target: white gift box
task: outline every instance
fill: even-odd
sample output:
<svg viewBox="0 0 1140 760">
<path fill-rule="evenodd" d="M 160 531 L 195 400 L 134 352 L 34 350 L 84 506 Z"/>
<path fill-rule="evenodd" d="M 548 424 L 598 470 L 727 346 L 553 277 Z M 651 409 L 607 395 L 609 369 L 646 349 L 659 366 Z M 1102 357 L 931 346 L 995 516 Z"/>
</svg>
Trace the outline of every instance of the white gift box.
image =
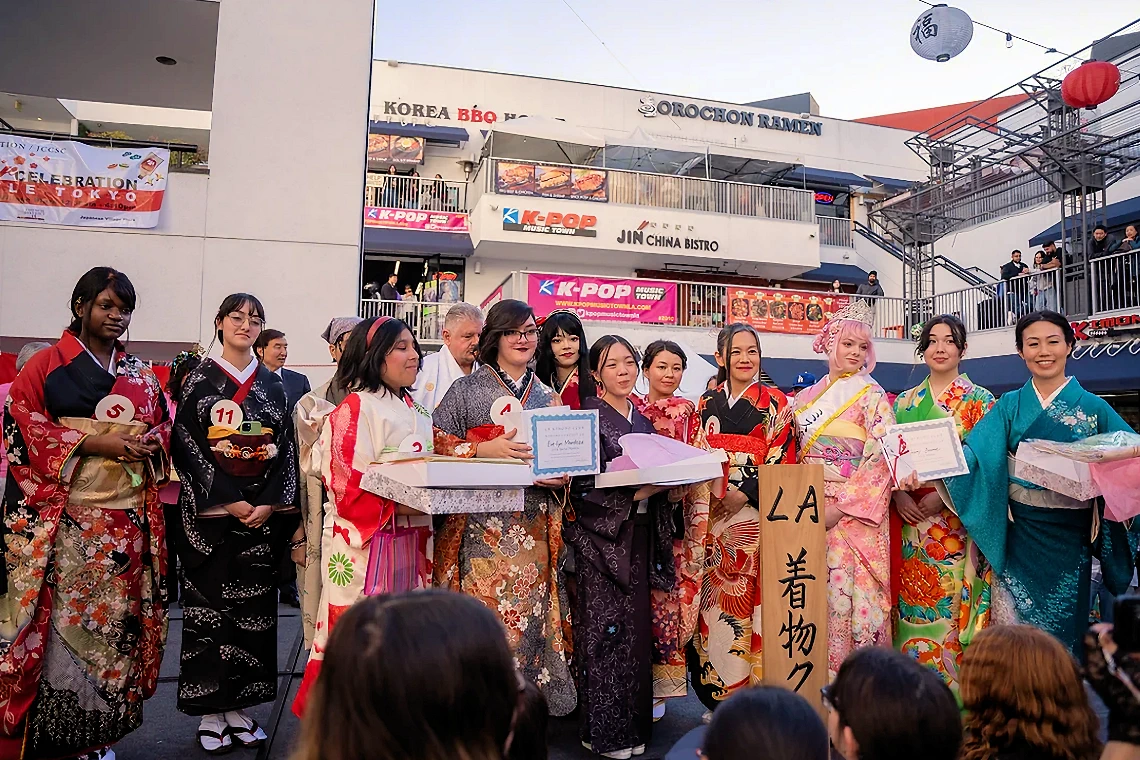
<svg viewBox="0 0 1140 760">
<path fill-rule="evenodd" d="M 1088 463 L 1069 459 L 1059 455 L 1043 452 L 1023 442 L 1019 444 L 1015 456 L 1010 459 L 1010 472 L 1015 477 L 1080 501 L 1091 499 L 1101 495 L 1101 491 L 1093 479 Z"/>
<path fill-rule="evenodd" d="M 489 513 L 522 511 L 524 507 L 524 488 L 532 484 L 529 467 L 521 465 L 480 462 L 471 464 L 472 469 L 460 474 L 455 472 L 450 462 L 420 462 L 405 462 L 373 465 L 362 475 L 361 486 L 364 490 L 429 514 Z M 485 469 L 488 467 L 509 467 L 511 472 Z M 448 485 L 442 481 L 461 481 L 465 485 Z M 508 486 L 497 481 L 513 480 Z M 516 471 L 521 471 L 526 476 L 520 478 Z"/>
<path fill-rule="evenodd" d="M 482 489 L 487 488 L 521 488 L 533 485 L 534 477 L 527 462 L 520 460 L 504 460 L 470 459 L 437 456 L 390 462 L 370 466 L 369 470 L 378 469 L 388 477 L 409 486 L 424 488 Z"/>
<path fill-rule="evenodd" d="M 603 473 L 595 476 L 595 486 L 599 488 L 625 487 L 644 485 L 675 486 L 697 483 L 716 479 L 724 476 L 723 463 L 728 459 L 723 451 L 718 450 L 708 454 L 684 460 L 668 465 Z"/>
</svg>

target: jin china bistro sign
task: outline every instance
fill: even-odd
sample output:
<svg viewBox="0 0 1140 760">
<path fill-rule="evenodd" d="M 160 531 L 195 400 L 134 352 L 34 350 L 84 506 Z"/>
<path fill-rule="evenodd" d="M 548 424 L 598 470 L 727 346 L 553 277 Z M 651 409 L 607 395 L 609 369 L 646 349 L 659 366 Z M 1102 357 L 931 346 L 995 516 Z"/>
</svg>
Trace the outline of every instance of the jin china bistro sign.
<svg viewBox="0 0 1140 760">
<path fill-rule="evenodd" d="M 615 242 L 624 245 L 643 245 L 651 247 L 712 252 L 719 251 L 719 241 L 687 236 L 681 233 L 685 231 L 692 232 L 695 227 L 686 224 L 687 230 L 683 230 L 683 225 L 652 222 L 645 220 L 634 230 L 622 230 Z"/>
</svg>

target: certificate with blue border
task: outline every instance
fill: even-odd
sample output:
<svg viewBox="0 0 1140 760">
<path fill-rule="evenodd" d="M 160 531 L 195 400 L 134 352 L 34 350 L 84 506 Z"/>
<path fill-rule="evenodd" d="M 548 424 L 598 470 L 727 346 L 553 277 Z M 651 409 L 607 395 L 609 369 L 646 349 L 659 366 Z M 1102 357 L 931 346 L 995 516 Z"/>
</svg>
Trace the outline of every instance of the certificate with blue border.
<svg viewBox="0 0 1140 760">
<path fill-rule="evenodd" d="M 565 475 L 584 475 L 597 474 L 600 470 L 599 429 L 599 415 L 597 410 L 585 410 L 575 411 L 563 407 L 527 411 L 523 413 L 528 440 L 535 458 L 532 462 L 532 470 L 536 480 L 561 477 Z"/>
<path fill-rule="evenodd" d="M 898 483 L 912 471 L 916 472 L 920 481 L 931 481 L 952 476 L 967 474 L 969 470 L 954 419 L 950 417 L 938 419 L 896 424 L 888 427 L 886 436 L 882 440 L 885 454 Z"/>
</svg>

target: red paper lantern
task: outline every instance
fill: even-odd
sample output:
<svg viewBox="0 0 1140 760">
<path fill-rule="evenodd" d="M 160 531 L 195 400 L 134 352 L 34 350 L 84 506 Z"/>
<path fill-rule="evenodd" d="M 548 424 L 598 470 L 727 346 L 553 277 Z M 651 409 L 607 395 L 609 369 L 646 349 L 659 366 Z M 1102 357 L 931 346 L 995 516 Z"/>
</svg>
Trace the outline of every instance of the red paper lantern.
<svg viewBox="0 0 1140 760">
<path fill-rule="evenodd" d="M 1069 73 L 1062 82 L 1062 98 L 1066 105 L 1075 109 L 1083 108 L 1092 109 L 1113 97 L 1119 89 L 1121 76 L 1119 68 L 1113 63 L 1101 61 L 1087 61 Z"/>
</svg>

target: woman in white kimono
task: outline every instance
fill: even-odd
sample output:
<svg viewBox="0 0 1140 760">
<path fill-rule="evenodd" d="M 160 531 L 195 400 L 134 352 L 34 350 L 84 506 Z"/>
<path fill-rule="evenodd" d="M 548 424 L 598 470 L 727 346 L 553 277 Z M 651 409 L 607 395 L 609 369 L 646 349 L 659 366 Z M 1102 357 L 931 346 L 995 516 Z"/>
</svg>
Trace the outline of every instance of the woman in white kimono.
<svg viewBox="0 0 1140 760">
<path fill-rule="evenodd" d="M 318 445 L 322 476 L 329 500 L 326 506 L 320 568 L 324 579 L 314 641 L 304 677 L 292 709 L 299 716 L 305 711 L 308 693 L 318 674 L 331 629 L 338 617 L 363 596 L 371 540 L 377 532 L 395 527 L 420 528 L 418 587 L 430 585 L 431 517 L 361 489 L 361 478 L 369 464 L 391 458 L 399 451 L 432 451 L 432 426 L 430 416 L 412 400 L 409 389 L 419 371 L 422 355 L 419 345 L 404 322 L 386 316 L 363 321 L 353 329 L 338 367 L 335 382 L 352 392 L 326 419 Z"/>
</svg>

